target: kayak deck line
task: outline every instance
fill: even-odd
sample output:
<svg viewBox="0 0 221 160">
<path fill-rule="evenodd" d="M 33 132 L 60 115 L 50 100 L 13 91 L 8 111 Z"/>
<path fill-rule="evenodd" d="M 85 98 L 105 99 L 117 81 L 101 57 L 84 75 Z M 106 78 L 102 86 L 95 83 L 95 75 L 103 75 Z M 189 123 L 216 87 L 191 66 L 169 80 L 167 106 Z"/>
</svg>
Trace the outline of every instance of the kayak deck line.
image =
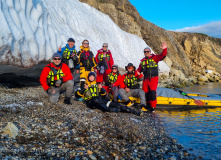
<svg viewBox="0 0 221 160">
<path fill-rule="evenodd" d="M 198 105 L 193 101 L 198 100 L 199 100 L 203 102 L 205 104 L 200 106 L 221 106 L 221 96 L 216 94 L 210 94 L 192 93 L 187 93 L 187 95 L 191 97 L 189 97 L 182 95 L 179 93 L 171 89 L 159 87 L 157 89 L 157 105 L 162 105 L 173 106 L 177 105 L 178 106 L 194 106 Z M 140 102 L 140 99 L 135 97 L 129 97 L 130 100 L 137 104 L 141 103 Z M 125 102 L 121 99 L 118 99 L 119 104 L 120 103 Z M 194 97 L 194 99 L 190 99 L 193 97 Z"/>
</svg>

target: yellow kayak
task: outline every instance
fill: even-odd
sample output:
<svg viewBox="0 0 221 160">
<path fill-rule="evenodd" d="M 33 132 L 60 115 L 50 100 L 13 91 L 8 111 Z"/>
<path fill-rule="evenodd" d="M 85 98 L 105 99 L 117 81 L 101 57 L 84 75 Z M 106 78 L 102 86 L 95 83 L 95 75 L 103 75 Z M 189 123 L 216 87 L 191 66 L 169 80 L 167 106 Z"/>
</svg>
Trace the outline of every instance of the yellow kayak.
<svg viewBox="0 0 221 160">
<path fill-rule="evenodd" d="M 195 106 L 197 105 L 194 101 L 194 99 L 196 100 L 200 100 L 200 101 L 204 102 L 204 106 L 221 106 L 221 97 L 220 95 L 208 94 L 190 93 L 188 93 L 186 94 L 192 98 L 194 98 L 193 100 L 186 96 L 176 92 L 174 90 L 166 88 L 160 88 L 160 86 L 157 90 L 157 105 L 161 105 L 172 106 L 174 105 L 179 106 Z M 138 104 L 140 103 L 140 99 L 135 97 L 129 97 L 131 101 Z M 124 102 L 124 101 L 119 99 L 118 102 Z"/>
</svg>

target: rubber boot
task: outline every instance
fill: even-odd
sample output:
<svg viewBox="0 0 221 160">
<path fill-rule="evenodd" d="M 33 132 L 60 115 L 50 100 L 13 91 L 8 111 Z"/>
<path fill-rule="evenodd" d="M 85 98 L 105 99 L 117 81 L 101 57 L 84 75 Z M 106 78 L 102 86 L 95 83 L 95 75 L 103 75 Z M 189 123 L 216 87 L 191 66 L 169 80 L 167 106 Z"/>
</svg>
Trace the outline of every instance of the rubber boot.
<svg viewBox="0 0 221 160">
<path fill-rule="evenodd" d="M 130 100 L 129 99 L 126 103 L 126 106 L 129 107 L 133 106 L 134 104 L 135 103 Z"/>
<path fill-rule="evenodd" d="M 64 102 L 64 104 L 69 104 L 67 105 L 71 104 L 70 99 L 71 98 L 65 97 Z"/>
<path fill-rule="evenodd" d="M 120 104 L 112 102 L 111 104 L 112 104 L 116 107 L 120 109 L 122 112 L 131 113 L 136 114 L 134 115 L 140 116 L 144 113 L 143 112 L 137 111 L 126 106 L 124 106 Z"/>
<path fill-rule="evenodd" d="M 148 108 L 144 105 L 139 106 L 141 107 L 142 111 L 147 112 L 148 110 Z"/>
</svg>

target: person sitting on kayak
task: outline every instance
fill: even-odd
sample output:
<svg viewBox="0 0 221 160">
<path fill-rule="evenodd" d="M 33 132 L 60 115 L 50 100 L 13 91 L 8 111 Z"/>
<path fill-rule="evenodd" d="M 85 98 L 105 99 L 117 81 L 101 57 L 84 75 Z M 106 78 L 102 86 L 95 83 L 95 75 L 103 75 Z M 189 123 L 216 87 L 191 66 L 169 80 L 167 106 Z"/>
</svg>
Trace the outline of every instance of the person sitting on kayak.
<svg viewBox="0 0 221 160">
<path fill-rule="evenodd" d="M 127 71 L 127 73 L 122 76 L 121 81 L 119 92 L 118 92 L 121 98 L 126 102 L 126 106 L 131 106 L 134 104 L 129 98 L 130 96 L 140 98 L 140 106 L 141 108 L 145 108 L 146 106 L 146 102 L 144 90 L 140 89 L 139 81 L 142 81 L 143 79 L 143 75 L 136 71 L 135 72 L 136 67 L 131 63 L 128 63 L 128 65 L 124 67 Z"/>
</svg>

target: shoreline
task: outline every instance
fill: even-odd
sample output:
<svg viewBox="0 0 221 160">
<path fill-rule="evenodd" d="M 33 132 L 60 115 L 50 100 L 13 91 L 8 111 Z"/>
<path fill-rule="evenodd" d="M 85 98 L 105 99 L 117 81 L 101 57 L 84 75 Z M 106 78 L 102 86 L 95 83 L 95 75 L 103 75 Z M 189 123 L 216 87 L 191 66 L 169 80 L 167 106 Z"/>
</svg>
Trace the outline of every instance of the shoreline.
<svg viewBox="0 0 221 160">
<path fill-rule="evenodd" d="M 84 159 L 158 159 L 195 159 L 200 158 L 190 154 L 174 139 L 165 132 L 164 128 L 161 124 L 162 119 L 159 118 L 157 114 L 147 113 L 140 117 L 132 114 L 124 113 L 111 113 L 105 112 L 95 109 L 90 109 L 85 106 L 83 102 L 76 101 L 72 101 L 72 105 L 67 105 L 63 104 L 63 94 L 57 104 L 48 103 L 48 97 L 44 90 L 40 86 L 36 87 L 12 88 L 10 89 L 0 88 L 1 95 L 0 106 L 0 130 L 2 130 L 7 124 L 7 122 L 13 122 L 19 129 L 17 137 L 13 139 L 4 134 L 0 131 L 0 135 L 0 159 L 5 158 L 41 158 L 50 159 L 48 158 L 67 159 L 75 158 Z"/>
</svg>

